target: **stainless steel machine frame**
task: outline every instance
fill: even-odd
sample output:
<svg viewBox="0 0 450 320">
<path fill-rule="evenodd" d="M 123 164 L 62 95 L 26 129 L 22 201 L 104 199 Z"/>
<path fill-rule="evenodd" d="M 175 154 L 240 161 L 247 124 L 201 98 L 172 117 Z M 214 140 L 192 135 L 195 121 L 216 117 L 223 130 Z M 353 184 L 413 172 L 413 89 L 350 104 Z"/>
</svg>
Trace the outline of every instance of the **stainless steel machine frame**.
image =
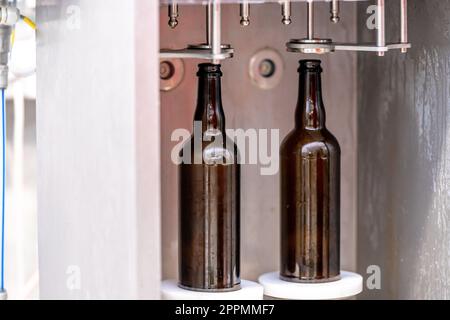
<svg viewBox="0 0 450 320">
<path fill-rule="evenodd" d="M 315 2 L 324 1 L 330 2 L 330 21 L 336 24 L 340 22 L 340 2 L 349 0 L 299 0 L 307 3 L 307 38 L 293 39 L 286 44 L 287 51 L 297 53 L 310 53 L 321 54 L 339 51 L 349 51 L 376 52 L 380 57 L 390 50 L 400 50 L 404 54 L 411 46 L 408 40 L 407 0 L 400 0 L 400 40 L 396 43 L 386 43 L 386 27 L 385 23 L 386 7 L 385 0 L 376 0 L 377 10 L 376 8 L 377 34 L 376 42 L 371 44 L 345 43 L 335 42 L 331 39 L 315 37 L 315 11 L 314 6 Z M 221 3 L 228 3 L 235 2 L 240 3 L 240 22 L 243 27 L 250 25 L 250 0 L 244 0 L 226 1 L 222 0 L 203 0 L 197 1 L 169 0 L 164 2 L 168 2 L 169 26 L 173 28 L 178 27 L 179 9 L 179 3 L 190 3 L 205 4 L 207 8 L 206 13 L 206 46 L 190 45 L 185 49 L 175 50 L 161 49 L 161 58 L 192 58 L 217 61 L 233 57 L 233 49 L 228 46 L 222 46 L 221 39 Z M 282 23 L 286 25 L 291 24 L 291 0 L 278 1 L 282 7 Z M 252 1 L 257 3 L 273 1 Z"/>
</svg>

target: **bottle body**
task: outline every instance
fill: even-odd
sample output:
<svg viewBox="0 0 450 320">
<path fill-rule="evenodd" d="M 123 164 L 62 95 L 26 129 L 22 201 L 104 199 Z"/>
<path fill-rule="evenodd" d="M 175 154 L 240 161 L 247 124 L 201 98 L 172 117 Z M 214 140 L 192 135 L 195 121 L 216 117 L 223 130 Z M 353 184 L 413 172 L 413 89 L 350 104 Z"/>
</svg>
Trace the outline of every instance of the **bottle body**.
<svg viewBox="0 0 450 320">
<path fill-rule="evenodd" d="M 338 280 L 340 275 L 340 148 L 336 138 L 325 128 L 325 113 L 321 96 L 320 69 L 320 62 L 316 60 L 301 61 L 300 72 L 300 91 L 296 114 L 296 127 L 286 138 L 282 144 L 280 152 L 281 188 L 281 262 L 280 277 L 285 280 L 296 282 L 324 282 Z"/>
<path fill-rule="evenodd" d="M 237 162 L 237 147 L 225 134 L 225 124 L 220 95 L 220 70 L 217 65 L 205 65 L 200 65 L 199 78 L 199 98 L 196 113 L 194 120 L 201 124 L 199 129 L 184 146 L 180 156 L 184 159 L 189 159 L 193 161 L 184 161 L 179 167 L 179 198 L 180 202 L 179 217 L 179 253 L 180 265 L 179 272 L 180 286 L 187 289 L 199 291 L 223 291 L 236 290 L 240 288 L 240 168 Z M 196 133 L 201 135 L 204 141 L 196 144 Z"/>
</svg>

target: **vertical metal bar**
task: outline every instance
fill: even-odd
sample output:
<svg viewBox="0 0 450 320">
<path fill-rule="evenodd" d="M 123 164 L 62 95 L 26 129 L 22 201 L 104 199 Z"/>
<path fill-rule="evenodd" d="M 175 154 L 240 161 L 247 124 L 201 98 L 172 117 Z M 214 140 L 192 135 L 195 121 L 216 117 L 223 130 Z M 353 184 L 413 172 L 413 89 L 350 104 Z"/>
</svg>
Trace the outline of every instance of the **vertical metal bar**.
<svg viewBox="0 0 450 320">
<path fill-rule="evenodd" d="M 250 6 L 248 2 L 248 0 L 243 0 L 241 4 L 240 5 L 240 18 L 241 16 L 240 24 L 243 26 L 248 26 L 250 23 Z"/>
<path fill-rule="evenodd" d="M 377 46 L 380 47 L 384 47 L 386 46 L 385 29 L 385 0 L 377 0 Z M 379 51 L 377 56 L 383 56 L 385 55 L 385 51 Z"/>
<path fill-rule="evenodd" d="M 207 46 L 211 46 L 212 44 L 212 4 L 210 0 L 206 6 L 206 42 Z"/>
<path fill-rule="evenodd" d="M 307 3 L 308 6 L 307 11 L 307 38 L 310 40 L 314 39 L 314 5 L 313 0 L 308 0 Z"/>
<path fill-rule="evenodd" d="M 176 1 L 177 0 L 172 0 L 170 4 L 168 9 L 169 21 L 168 23 L 171 28 L 175 28 L 178 24 L 179 11 L 178 10 L 178 5 Z"/>
<path fill-rule="evenodd" d="M 212 49 L 212 53 L 213 55 L 217 55 L 221 53 L 221 9 L 220 0 L 214 0 L 212 4 L 212 13 L 211 17 L 212 19 L 211 23 L 212 25 L 212 41 L 211 45 Z M 214 59 L 213 63 L 217 64 L 220 62 Z"/>
<path fill-rule="evenodd" d="M 407 4 L 407 0 L 400 0 L 401 2 L 401 43 L 408 43 L 408 17 Z M 407 49 L 402 47 L 401 52 L 403 53 L 407 53 Z"/>
<path fill-rule="evenodd" d="M 340 20 L 340 5 L 339 0 L 332 0 L 331 4 L 330 5 L 330 10 L 331 16 L 330 20 L 334 23 L 338 23 Z"/>
<path fill-rule="evenodd" d="M 281 5 L 282 7 L 282 23 L 286 25 L 287 25 L 291 24 L 292 20 L 291 19 L 291 1 L 289 0 L 284 0 Z"/>
</svg>

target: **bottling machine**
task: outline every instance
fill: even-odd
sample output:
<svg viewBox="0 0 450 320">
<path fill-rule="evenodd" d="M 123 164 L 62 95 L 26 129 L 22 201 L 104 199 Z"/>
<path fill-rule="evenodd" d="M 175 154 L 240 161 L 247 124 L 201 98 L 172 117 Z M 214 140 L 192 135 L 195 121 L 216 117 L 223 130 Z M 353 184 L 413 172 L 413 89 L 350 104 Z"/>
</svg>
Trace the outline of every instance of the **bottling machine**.
<svg viewBox="0 0 450 320">
<path fill-rule="evenodd" d="M 131 1 L 107 0 L 37 0 L 38 43 L 37 48 L 37 120 L 39 268 L 41 298 L 160 298 L 166 279 L 178 279 L 179 183 L 177 167 L 172 158 L 181 139 L 191 132 L 197 93 L 197 66 L 201 63 L 221 64 L 223 105 L 228 128 L 240 130 L 257 138 L 257 158 L 249 157 L 241 172 L 241 278 L 255 284 L 263 275 L 279 270 L 280 248 L 280 184 L 277 161 L 281 141 L 292 128 L 298 89 L 298 60 L 320 59 L 323 67 L 323 92 L 327 115 L 327 125 L 341 145 L 340 269 L 358 274 L 363 298 L 448 298 L 449 188 L 448 106 L 449 34 L 450 1 L 424 0 L 225 0 Z"/>
</svg>

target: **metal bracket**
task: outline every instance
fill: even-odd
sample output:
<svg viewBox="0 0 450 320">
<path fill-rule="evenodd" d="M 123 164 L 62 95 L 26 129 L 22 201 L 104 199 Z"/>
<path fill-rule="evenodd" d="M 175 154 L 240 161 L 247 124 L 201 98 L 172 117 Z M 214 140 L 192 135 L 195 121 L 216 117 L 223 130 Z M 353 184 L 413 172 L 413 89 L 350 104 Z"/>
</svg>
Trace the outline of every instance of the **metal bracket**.
<svg viewBox="0 0 450 320">
<path fill-rule="evenodd" d="M 376 43 L 362 44 L 338 43 L 331 40 L 318 38 L 314 36 L 314 0 L 306 0 L 308 13 L 307 16 L 307 37 L 303 39 L 292 39 L 286 44 L 288 52 L 321 54 L 339 51 L 375 52 L 380 56 L 384 56 L 387 51 L 394 50 L 401 50 L 402 54 L 412 47 L 408 40 L 407 15 L 407 0 L 400 0 L 400 10 L 401 14 L 400 19 L 400 43 L 386 43 L 385 6 L 385 0 L 377 0 L 377 38 Z M 333 0 L 331 4 L 332 21 L 337 23 L 339 11 L 339 0 Z"/>
<path fill-rule="evenodd" d="M 203 59 L 210 60 L 214 63 L 218 63 L 222 60 L 233 57 L 234 51 L 230 45 L 223 45 L 221 42 L 221 8 L 220 1 L 216 0 L 209 0 L 206 9 L 206 41 L 204 44 L 190 45 L 186 48 L 177 50 L 178 49 L 164 49 L 160 50 L 160 58 L 171 59 L 177 58 L 184 59 Z M 175 0 L 170 4 L 174 4 Z"/>
<path fill-rule="evenodd" d="M 222 45 L 222 48 L 220 52 L 215 55 L 210 48 L 206 49 L 196 48 L 195 45 L 192 45 L 187 48 L 178 50 L 168 49 L 160 49 L 160 58 L 171 59 L 175 58 L 186 59 L 195 59 L 218 60 L 222 60 L 232 58 L 234 53 L 234 49 L 226 45 Z"/>
<path fill-rule="evenodd" d="M 338 43 L 326 42 L 320 44 L 318 43 L 308 43 L 304 42 L 304 39 L 298 40 L 294 39 L 286 44 L 288 52 L 301 53 L 309 54 L 308 53 L 320 54 L 338 51 L 345 51 L 368 52 L 381 52 L 385 53 L 391 50 L 406 50 L 411 48 L 413 46 L 409 43 L 392 43 L 386 44 L 381 47 L 376 44 L 371 43 L 365 44 Z"/>
</svg>

